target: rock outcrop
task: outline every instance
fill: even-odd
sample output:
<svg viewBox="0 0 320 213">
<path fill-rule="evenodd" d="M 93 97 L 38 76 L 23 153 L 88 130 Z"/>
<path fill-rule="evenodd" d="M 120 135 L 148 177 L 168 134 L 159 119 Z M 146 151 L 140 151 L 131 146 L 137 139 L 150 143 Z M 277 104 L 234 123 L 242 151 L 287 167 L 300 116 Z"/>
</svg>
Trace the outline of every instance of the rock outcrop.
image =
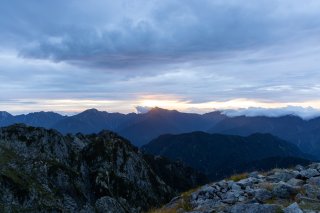
<svg viewBox="0 0 320 213">
<path fill-rule="evenodd" d="M 173 195 L 173 189 L 165 184 L 154 172 L 144 159 L 142 154 L 126 140 L 111 132 L 105 131 L 98 134 L 86 135 L 81 134 L 64 136 L 56 131 L 19 125 L 0 128 L 0 212 L 111 212 L 139 212 L 168 201 Z"/>
<path fill-rule="evenodd" d="M 298 166 L 292 169 L 275 169 L 269 172 L 263 173 L 253 172 L 248 174 L 244 174 L 233 176 L 229 179 L 224 180 L 203 186 L 200 188 L 184 193 L 180 196 L 175 198 L 159 212 L 194 212 L 192 213 L 209 212 L 248 213 L 270 213 L 274 212 L 295 213 L 307 213 L 320 212 L 320 163 L 314 163 L 306 167 Z"/>
<path fill-rule="evenodd" d="M 182 192 L 199 186 L 205 184 L 209 182 L 207 176 L 200 172 L 198 172 L 192 168 L 187 166 L 181 161 L 173 161 L 161 156 L 156 156 L 145 154 L 144 159 L 148 162 L 151 167 L 162 180 L 169 186 L 174 189 L 178 192 Z"/>
</svg>

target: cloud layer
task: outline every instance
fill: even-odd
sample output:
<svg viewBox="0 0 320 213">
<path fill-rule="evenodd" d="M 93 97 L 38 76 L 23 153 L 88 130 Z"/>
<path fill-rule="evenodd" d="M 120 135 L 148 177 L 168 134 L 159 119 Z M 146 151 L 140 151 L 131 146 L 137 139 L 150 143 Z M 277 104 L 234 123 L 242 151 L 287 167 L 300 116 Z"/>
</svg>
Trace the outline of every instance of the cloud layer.
<svg viewBox="0 0 320 213">
<path fill-rule="evenodd" d="M 224 110 L 223 113 L 224 114 L 231 117 L 242 116 L 242 115 L 250 117 L 261 116 L 275 117 L 279 117 L 289 115 L 298 116 L 306 120 L 308 120 L 320 116 L 320 110 L 309 107 L 306 108 L 294 106 L 286 106 L 288 107 L 276 108 L 270 108 L 272 109 L 257 107 L 252 107 L 244 109 L 230 110 Z"/>
<path fill-rule="evenodd" d="M 0 10 L 0 98 L 3 107 L 14 106 L 22 108 L 24 102 L 33 102 L 37 108 L 48 108 L 45 104 L 49 100 L 58 100 L 63 102 L 61 107 L 68 105 L 70 100 L 83 100 L 86 104 L 90 99 L 92 103 L 119 102 L 124 103 L 120 110 L 132 111 L 136 105 L 143 104 L 144 99 L 174 101 L 185 104 L 185 108 L 199 104 L 207 104 L 206 108 L 217 108 L 212 102 L 227 102 L 231 100 L 244 99 L 273 103 L 294 103 L 298 106 L 319 108 L 320 76 L 319 68 L 320 48 L 319 34 L 320 30 L 320 1 L 312 0 L 303 3 L 297 0 L 250 0 L 246 1 L 230 0 L 152 0 L 148 1 L 138 0 L 101 1 L 93 0 L 89 2 L 84 0 L 28 1 L 11 0 L 2 2 Z M 115 105 L 102 104 L 101 107 L 117 111 Z"/>
</svg>

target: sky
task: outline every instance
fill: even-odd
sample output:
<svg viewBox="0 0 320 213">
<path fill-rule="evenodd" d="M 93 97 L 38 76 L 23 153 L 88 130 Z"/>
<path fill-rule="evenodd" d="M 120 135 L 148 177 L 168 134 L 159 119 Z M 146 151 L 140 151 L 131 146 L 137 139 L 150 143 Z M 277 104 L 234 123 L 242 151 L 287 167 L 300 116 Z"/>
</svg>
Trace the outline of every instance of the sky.
<svg viewBox="0 0 320 213">
<path fill-rule="evenodd" d="M 220 109 L 229 109 L 228 113 L 245 113 L 250 114 L 270 112 L 300 112 L 310 115 L 320 110 L 320 1 L 316 0 L 125 0 L 54 0 L 0 0 L 0 109 L 14 114 L 41 110 L 74 113 L 89 108 L 95 108 L 106 111 L 126 113 L 155 106 L 189 112 L 204 112 Z"/>
</svg>

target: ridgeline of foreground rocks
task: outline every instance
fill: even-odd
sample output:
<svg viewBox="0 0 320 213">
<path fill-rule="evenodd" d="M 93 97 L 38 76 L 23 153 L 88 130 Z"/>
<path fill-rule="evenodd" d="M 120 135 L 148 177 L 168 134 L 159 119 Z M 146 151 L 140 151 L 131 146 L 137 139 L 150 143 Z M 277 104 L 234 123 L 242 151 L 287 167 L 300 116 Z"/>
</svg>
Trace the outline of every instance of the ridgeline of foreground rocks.
<svg viewBox="0 0 320 213">
<path fill-rule="evenodd" d="M 314 163 L 305 167 L 299 165 L 292 169 L 275 169 L 269 172 L 264 173 L 252 172 L 252 173 L 233 176 L 230 179 L 208 184 L 192 191 L 187 192 L 178 197 L 174 198 L 171 202 L 161 209 L 153 212 L 162 213 L 177 212 L 181 213 L 186 212 L 198 213 L 202 212 L 255 213 L 276 213 L 280 212 L 289 213 L 307 213 L 320 212 L 320 163 Z"/>
</svg>

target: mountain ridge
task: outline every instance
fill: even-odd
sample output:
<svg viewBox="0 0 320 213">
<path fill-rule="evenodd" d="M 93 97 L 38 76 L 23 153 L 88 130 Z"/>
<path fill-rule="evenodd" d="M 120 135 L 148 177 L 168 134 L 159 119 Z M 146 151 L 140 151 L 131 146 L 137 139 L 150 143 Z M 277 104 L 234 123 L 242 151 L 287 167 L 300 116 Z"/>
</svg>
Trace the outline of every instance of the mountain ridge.
<svg viewBox="0 0 320 213">
<path fill-rule="evenodd" d="M 4 112 L 0 114 L 0 126 L 5 126 L 16 123 L 25 123 L 29 125 L 56 129 L 64 134 L 71 133 L 75 134 L 79 132 L 86 134 L 97 133 L 105 128 L 118 133 L 128 139 L 135 145 L 139 147 L 149 142 L 153 139 L 163 134 L 179 134 L 196 131 L 202 131 L 212 133 L 218 133 L 245 136 L 255 133 L 269 133 L 297 145 L 301 150 L 311 155 L 320 156 L 320 118 L 318 117 L 309 120 L 305 120 L 295 115 L 289 115 L 277 117 L 255 116 L 257 117 L 247 116 L 243 116 L 229 117 L 220 111 L 215 111 L 203 114 L 189 113 L 185 113 L 174 110 L 169 110 L 158 108 L 152 108 L 149 112 L 141 114 L 132 113 L 126 114 L 105 112 L 94 109 L 89 109 L 76 115 L 68 116 L 64 116 L 57 114 L 42 112 L 20 116 L 14 116 Z M 39 116 L 44 114 L 48 116 Z"/>
<path fill-rule="evenodd" d="M 302 159 L 309 159 L 309 156 L 301 152 L 296 146 L 270 134 L 266 134 L 256 133 L 246 137 L 233 135 L 213 134 L 202 132 L 194 132 L 190 133 L 178 134 L 176 135 L 168 134 L 160 136 L 152 141 L 148 144 L 143 146 L 142 150 L 150 154 L 163 156 L 173 160 L 180 160 L 195 169 L 204 173 L 212 179 L 218 179 L 236 172 L 240 172 L 247 171 L 253 162 L 258 162 L 265 159 L 275 157 L 279 160 L 290 157 L 300 159 L 301 163 L 307 162 L 309 161 Z M 275 165 L 275 161 L 268 166 L 271 168 Z M 256 168 L 260 168 L 259 163 Z M 269 163 L 266 160 L 264 164 Z"/>
</svg>

